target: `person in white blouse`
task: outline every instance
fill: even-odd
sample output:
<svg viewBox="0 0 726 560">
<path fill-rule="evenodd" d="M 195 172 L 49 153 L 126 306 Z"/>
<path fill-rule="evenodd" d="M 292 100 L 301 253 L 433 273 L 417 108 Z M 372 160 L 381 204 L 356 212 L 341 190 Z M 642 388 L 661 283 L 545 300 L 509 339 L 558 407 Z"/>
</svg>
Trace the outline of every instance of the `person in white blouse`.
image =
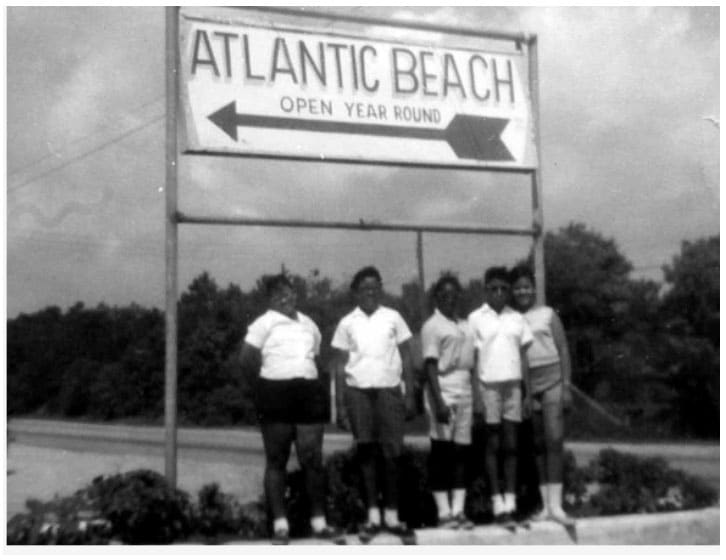
<svg viewBox="0 0 726 560">
<path fill-rule="evenodd" d="M 570 381 L 571 377 L 571 362 L 565 331 L 557 313 L 549 306 L 535 304 L 535 278 L 528 266 L 517 266 L 510 271 L 513 294 L 513 304 L 525 317 L 534 335 L 534 342 L 527 348 L 529 385 L 532 392 L 534 441 L 535 452 L 543 509 L 534 519 L 551 519 L 566 525 L 572 525 L 574 521 L 562 509 L 563 471 L 564 410 L 571 405 Z"/>
<path fill-rule="evenodd" d="M 369 265 L 356 273 L 351 284 L 351 290 L 357 301 L 357 307 L 340 320 L 330 344 L 336 351 L 334 367 L 336 374 L 336 396 L 339 426 L 343 429 L 350 429 L 355 439 L 357 457 L 363 480 L 364 496 L 368 510 L 367 522 L 360 528 L 359 539 L 366 544 L 383 528 L 401 537 L 405 544 L 412 543 L 416 536 L 408 526 L 399 520 L 398 509 L 399 461 L 402 452 L 405 420 L 415 415 L 415 403 L 413 389 L 413 370 L 409 340 L 412 335 L 403 318 L 394 309 L 381 305 L 382 281 L 379 270 Z M 383 460 L 382 478 L 383 520 L 379 511 L 377 461 L 379 454 Z"/>
<path fill-rule="evenodd" d="M 474 360 L 474 346 L 473 337 L 467 321 L 459 316 L 459 302 L 462 290 L 459 280 L 454 275 L 446 274 L 440 277 L 433 289 L 435 308 L 433 313 L 424 324 L 421 331 L 422 351 L 427 382 L 425 403 L 429 424 L 429 433 L 431 444 L 429 459 L 429 480 L 437 507 L 439 526 L 458 529 L 472 529 L 474 525 L 465 515 L 464 508 L 466 497 L 466 471 L 472 438 L 472 383 L 478 382 L 473 374 Z"/>
<path fill-rule="evenodd" d="M 292 444 L 295 443 L 297 457 L 305 475 L 306 488 L 311 505 L 311 528 L 314 537 L 326 539 L 342 544 L 343 538 L 339 531 L 328 526 L 325 516 L 325 475 L 322 456 L 322 445 L 324 425 L 328 418 L 326 387 L 319 378 L 317 362 L 320 350 L 321 336 L 319 329 L 311 319 L 296 309 L 296 296 L 291 282 L 284 274 L 267 278 L 266 289 L 269 300 L 269 309 L 248 326 L 240 358 L 244 372 L 253 379 L 256 410 L 261 430 L 265 453 L 264 489 L 273 523 L 272 544 L 288 544 L 290 529 L 285 506 L 286 470 Z"/>
</svg>

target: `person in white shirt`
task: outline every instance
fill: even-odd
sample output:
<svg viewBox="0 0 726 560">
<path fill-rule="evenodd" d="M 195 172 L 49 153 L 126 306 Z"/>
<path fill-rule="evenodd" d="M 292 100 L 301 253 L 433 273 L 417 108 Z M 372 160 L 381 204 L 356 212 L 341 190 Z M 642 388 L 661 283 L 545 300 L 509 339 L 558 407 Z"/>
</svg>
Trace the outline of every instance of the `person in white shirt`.
<svg viewBox="0 0 726 560">
<path fill-rule="evenodd" d="M 402 451 L 405 420 L 415 415 L 411 352 L 409 347 L 410 331 L 404 320 L 398 312 L 380 304 L 382 293 L 382 281 L 380 273 L 375 267 L 370 266 L 357 271 L 350 286 L 359 306 L 340 320 L 330 344 L 336 351 L 334 366 L 336 374 L 336 397 L 339 427 L 346 430 L 350 429 L 355 439 L 357 458 L 361 471 L 368 514 L 367 522 L 360 528 L 359 537 L 363 543 L 368 543 L 383 526 L 391 532 L 400 536 L 406 542 L 416 536 L 398 517 L 399 459 Z M 382 522 L 378 502 L 377 458 L 380 453 L 383 459 L 382 488 L 384 517 Z"/>
<path fill-rule="evenodd" d="M 319 329 L 310 318 L 296 310 L 296 298 L 291 281 L 283 274 L 267 278 L 266 287 L 270 309 L 248 326 L 240 356 L 243 372 L 252 378 L 255 391 L 255 405 L 263 439 L 265 455 L 264 489 L 273 520 L 273 544 L 288 544 L 290 529 L 285 506 L 286 469 L 293 440 L 298 459 L 306 477 L 306 486 L 311 504 L 311 528 L 314 537 L 332 540 L 337 543 L 343 543 L 342 533 L 328 526 L 325 517 L 325 475 L 322 457 L 323 430 L 328 414 L 327 406 L 328 396 L 326 388 L 319 378 L 317 360 L 320 349 L 321 335 Z"/>
<path fill-rule="evenodd" d="M 474 525 L 465 515 L 464 508 L 466 497 L 466 470 L 472 438 L 472 383 L 477 381 L 473 375 L 474 359 L 474 347 L 472 334 L 467 321 L 459 317 L 458 310 L 462 288 L 456 276 L 445 274 L 439 278 L 433 289 L 435 304 L 434 314 L 424 323 L 421 331 L 422 351 L 427 380 L 425 405 L 429 422 L 429 433 L 431 444 L 429 459 L 429 478 L 437 508 L 440 527 L 472 529 Z"/>
<path fill-rule="evenodd" d="M 510 287 L 508 273 L 506 267 L 492 267 L 485 272 L 485 303 L 469 315 L 468 319 L 474 338 L 477 355 L 476 369 L 479 382 L 473 386 L 474 408 L 476 415 L 484 412 L 487 429 L 485 456 L 485 470 L 492 494 L 492 505 L 495 521 L 510 524 L 516 511 L 516 500 L 518 429 L 523 413 L 522 390 L 521 386 L 527 366 L 525 351 L 534 338 L 523 316 L 508 306 Z M 501 493 L 499 464 L 500 452 L 503 466 L 504 492 Z M 524 404 L 525 413 L 529 411 L 530 403 L 527 399 Z"/>
<path fill-rule="evenodd" d="M 535 278 L 528 266 L 517 266 L 510 271 L 514 305 L 525 317 L 534 335 L 534 343 L 527 349 L 529 385 L 532 392 L 534 443 L 543 509 L 535 519 L 552 519 L 565 525 L 574 525 L 574 520 L 567 515 L 562 508 L 564 435 L 564 412 L 571 404 L 570 382 L 571 376 L 571 362 L 565 331 L 558 315 L 551 307 L 535 304 Z"/>
</svg>

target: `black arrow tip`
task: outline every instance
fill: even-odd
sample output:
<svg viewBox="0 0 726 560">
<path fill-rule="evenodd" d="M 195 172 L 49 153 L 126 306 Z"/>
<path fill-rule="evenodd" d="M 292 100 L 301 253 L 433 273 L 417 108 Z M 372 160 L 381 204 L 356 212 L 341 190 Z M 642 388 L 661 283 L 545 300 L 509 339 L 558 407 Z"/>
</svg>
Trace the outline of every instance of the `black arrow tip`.
<svg viewBox="0 0 726 560">
<path fill-rule="evenodd" d="M 213 113 L 208 115 L 208 119 L 221 129 L 235 141 L 237 141 L 236 104 L 234 100 L 232 102 Z"/>
</svg>

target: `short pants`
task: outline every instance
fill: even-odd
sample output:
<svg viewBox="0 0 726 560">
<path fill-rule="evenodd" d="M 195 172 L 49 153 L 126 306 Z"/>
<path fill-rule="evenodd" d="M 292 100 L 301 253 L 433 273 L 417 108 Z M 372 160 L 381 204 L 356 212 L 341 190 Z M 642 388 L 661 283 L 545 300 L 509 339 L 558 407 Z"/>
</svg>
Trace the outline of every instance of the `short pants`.
<svg viewBox="0 0 726 560">
<path fill-rule="evenodd" d="M 269 380 L 265 378 L 259 378 L 256 383 L 255 398 L 255 406 L 259 422 L 264 423 L 312 424 L 328 422 L 329 417 L 329 397 L 324 383 L 318 379 L 314 380 L 299 378 L 280 380 Z"/>
<path fill-rule="evenodd" d="M 405 421 L 405 406 L 402 392 L 399 386 L 388 388 L 369 388 L 363 389 L 346 386 L 344 395 L 345 403 L 353 435 L 357 443 L 364 443 L 379 442 L 385 454 L 392 457 L 400 456 L 403 446 L 403 441 Z"/>
<path fill-rule="evenodd" d="M 437 422 L 430 390 L 425 391 L 425 407 L 429 421 L 429 435 L 432 440 L 451 441 L 461 445 L 469 445 L 471 441 L 472 415 L 472 397 L 470 391 L 454 394 L 442 391 L 442 398 L 451 411 L 448 424 Z"/>
<path fill-rule="evenodd" d="M 497 424 L 501 423 L 502 419 L 514 422 L 521 422 L 522 418 L 522 401 L 521 380 L 508 381 L 493 383 L 481 383 L 482 398 L 485 409 L 485 419 L 487 424 Z"/>
<path fill-rule="evenodd" d="M 530 376 L 532 391 L 532 410 L 537 411 L 541 410 L 545 407 L 563 407 L 563 381 L 560 363 L 556 363 L 549 365 L 530 369 Z"/>
</svg>

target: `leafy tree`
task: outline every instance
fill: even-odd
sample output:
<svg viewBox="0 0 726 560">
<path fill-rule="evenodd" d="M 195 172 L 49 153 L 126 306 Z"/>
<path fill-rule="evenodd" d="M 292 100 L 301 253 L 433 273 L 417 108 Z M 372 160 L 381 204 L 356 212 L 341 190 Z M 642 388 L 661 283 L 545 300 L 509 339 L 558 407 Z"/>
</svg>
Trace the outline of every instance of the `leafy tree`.
<svg viewBox="0 0 726 560">
<path fill-rule="evenodd" d="M 572 223 L 556 232 L 549 232 L 545 235 L 544 246 L 547 302 L 558 310 L 565 324 L 571 326 L 597 325 L 612 332 L 622 332 L 623 325 L 621 320 L 626 313 L 633 294 L 633 286 L 628 274 L 632 271 L 632 265 L 620 251 L 615 241 L 589 229 L 583 223 Z"/>
<path fill-rule="evenodd" d="M 690 326 L 689 330 L 696 336 L 707 337 L 717 349 L 719 345 L 720 263 L 720 235 L 682 242 L 680 254 L 673 257 L 671 264 L 663 267 L 664 276 L 669 288 L 664 298 L 663 305 L 664 312 L 671 322 L 683 320 Z"/>
</svg>

